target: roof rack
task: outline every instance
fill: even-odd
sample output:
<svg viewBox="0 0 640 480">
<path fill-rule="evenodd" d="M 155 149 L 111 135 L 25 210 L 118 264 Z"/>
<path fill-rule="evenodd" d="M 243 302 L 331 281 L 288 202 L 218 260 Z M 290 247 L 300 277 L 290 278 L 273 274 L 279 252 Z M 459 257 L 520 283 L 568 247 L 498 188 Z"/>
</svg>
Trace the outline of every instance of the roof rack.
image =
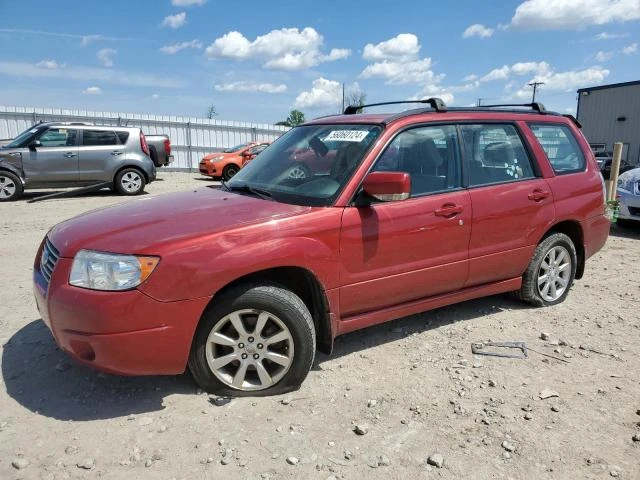
<svg viewBox="0 0 640 480">
<path fill-rule="evenodd" d="M 482 105 L 477 108 L 486 108 L 507 107 L 527 107 L 544 115 L 547 111 L 543 104 L 539 102 L 532 102 L 534 103 L 520 104 L 502 104 Z"/>
<path fill-rule="evenodd" d="M 428 99 L 418 100 L 413 100 L 395 101 L 378 103 L 363 105 L 351 105 L 346 107 L 344 111 L 344 115 L 351 115 L 355 114 L 360 110 L 364 108 L 378 106 L 398 104 L 412 103 L 429 104 L 432 108 L 438 112 L 444 112 L 448 109 L 446 105 L 441 98 L 433 97 Z"/>
</svg>

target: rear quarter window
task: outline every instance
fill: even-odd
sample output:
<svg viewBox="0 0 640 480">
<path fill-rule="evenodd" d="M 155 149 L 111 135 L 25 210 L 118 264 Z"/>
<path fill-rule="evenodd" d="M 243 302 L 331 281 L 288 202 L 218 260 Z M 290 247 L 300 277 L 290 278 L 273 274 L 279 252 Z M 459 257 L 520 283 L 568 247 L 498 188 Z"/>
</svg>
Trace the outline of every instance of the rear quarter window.
<svg viewBox="0 0 640 480">
<path fill-rule="evenodd" d="M 82 142 L 83 146 L 97 146 L 118 145 L 118 140 L 114 131 L 107 130 L 84 130 L 83 134 L 83 138 Z"/>
<path fill-rule="evenodd" d="M 539 142 L 556 174 L 566 174 L 585 170 L 586 162 L 584 155 L 578 143 L 570 129 L 566 126 L 562 125 L 546 124 L 529 124 L 529 126 Z"/>
<path fill-rule="evenodd" d="M 129 133 L 127 132 L 116 132 L 117 138 L 118 136 L 119 143 L 124 145 L 127 141 L 129 136 Z"/>
</svg>

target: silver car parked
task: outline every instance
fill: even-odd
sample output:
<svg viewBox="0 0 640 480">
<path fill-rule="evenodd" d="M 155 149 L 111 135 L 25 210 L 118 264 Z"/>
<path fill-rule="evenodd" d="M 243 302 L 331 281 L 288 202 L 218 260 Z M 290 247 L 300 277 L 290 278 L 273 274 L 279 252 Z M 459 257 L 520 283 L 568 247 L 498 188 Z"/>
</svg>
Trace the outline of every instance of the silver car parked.
<svg viewBox="0 0 640 480">
<path fill-rule="evenodd" d="M 0 148 L 0 201 L 14 200 L 20 197 L 25 189 L 79 187 L 104 183 L 124 195 L 136 195 L 141 193 L 146 185 L 156 179 L 156 167 L 150 158 L 145 136 L 139 128 L 102 126 L 70 123 L 39 123 L 20 134 L 10 143 Z"/>
</svg>

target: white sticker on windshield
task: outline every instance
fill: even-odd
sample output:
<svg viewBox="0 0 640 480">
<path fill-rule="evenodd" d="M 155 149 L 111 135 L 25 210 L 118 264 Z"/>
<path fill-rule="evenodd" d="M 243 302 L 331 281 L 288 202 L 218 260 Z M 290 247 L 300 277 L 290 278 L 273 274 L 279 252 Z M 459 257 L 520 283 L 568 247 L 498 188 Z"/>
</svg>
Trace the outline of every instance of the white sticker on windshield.
<svg viewBox="0 0 640 480">
<path fill-rule="evenodd" d="M 330 132 L 328 136 L 324 138 L 324 141 L 332 141 L 355 142 L 360 142 L 368 135 L 369 131 L 357 130 L 338 130 Z"/>
<path fill-rule="evenodd" d="M 37 132 L 39 130 L 36 128 L 33 129 L 28 132 L 32 134 Z"/>
</svg>

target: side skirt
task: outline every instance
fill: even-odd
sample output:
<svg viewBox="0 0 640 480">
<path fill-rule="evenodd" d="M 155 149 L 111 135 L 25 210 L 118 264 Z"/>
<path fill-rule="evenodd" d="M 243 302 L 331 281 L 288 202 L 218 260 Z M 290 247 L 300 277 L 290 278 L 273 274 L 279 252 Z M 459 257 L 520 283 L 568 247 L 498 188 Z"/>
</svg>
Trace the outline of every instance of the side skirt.
<svg viewBox="0 0 640 480">
<path fill-rule="evenodd" d="M 407 316 L 431 310 L 445 306 L 469 300 L 512 291 L 520 289 L 522 282 L 522 277 L 512 279 L 469 288 L 446 294 L 405 303 L 382 309 L 341 319 L 338 323 L 338 335 L 340 335 L 363 328 L 375 325 Z"/>
</svg>

